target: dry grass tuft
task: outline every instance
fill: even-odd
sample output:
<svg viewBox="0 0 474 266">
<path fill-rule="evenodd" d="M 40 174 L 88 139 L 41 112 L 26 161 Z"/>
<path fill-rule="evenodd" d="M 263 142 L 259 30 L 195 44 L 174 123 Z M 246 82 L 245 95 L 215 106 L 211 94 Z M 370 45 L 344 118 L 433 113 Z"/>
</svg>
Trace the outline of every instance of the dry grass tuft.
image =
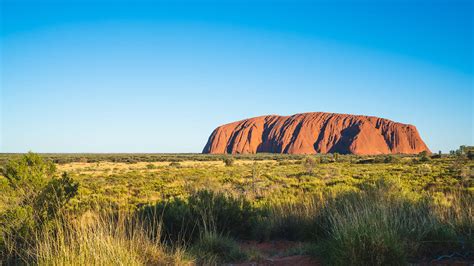
<svg viewBox="0 0 474 266">
<path fill-rule="evenodd" d="M 141 224 L 125 215 L 117 217 L 110 215 L 101 215 L 94 218 L 89 217 L 87 223 L 77 223 L 70 220 L 58 219 L 55 222 L 54 230 L 44 230 L 38 233 L 34 252 L 38 265 L 191 265 L 193 261 L 186 258 L 183 247 L 172 248 L 166 247 L 159 241 L 160 237 L 151 239 Z"/>
</svg>

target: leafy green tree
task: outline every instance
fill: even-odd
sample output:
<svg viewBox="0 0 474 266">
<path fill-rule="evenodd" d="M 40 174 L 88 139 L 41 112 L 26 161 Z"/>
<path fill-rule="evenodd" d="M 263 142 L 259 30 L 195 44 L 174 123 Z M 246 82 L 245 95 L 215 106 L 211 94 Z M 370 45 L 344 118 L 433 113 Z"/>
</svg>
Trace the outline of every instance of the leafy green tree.
<svg viewBox="0 0 474 266">
<path fill-rule="evenodd" d="M 50 161 L 46 161 L 38 155 L 30 152 L 18 159 L 9 161 L 6 166 L 2 169 L 1 173 L 8 181 L 9 186 L 14 190 L 16 194 L 24 200 L 26 204 L 32 202 L 41 190 L 54 175 L 56 170 L 55 164 Z"/>
<path fill-rule="evenodd" d="M 78 183 L 73 181 L 73 180 L 67 173 L 63 173 L 61 178 L 56 179 L 52 179 L 45 187 L 37 197 L 34 203 L 34 208 L 37 216 L 41 221 L 50 220 L 57 216 L 60 210 L 77 194 L 79 185 Z"/>
<path fill-rule="evenodd" d="M 19 158 L 9 161 L 1 171 L 1 174 L 8 180 L 8 185 L 13 191 L 12 196 L 17 198 L 17 205 L 11 207 L 4 212 L 0 214 L 0 264 L 17 264 L 28 258 L 28 248 L 34 246 L 35 236 L 35 232 L 46 225 L 59 214 L 62 208 L 77 194 L 78 188 L 78 184 L 71 179 L 65 172 L 61 178 L 55 178 L 55 165 L 50 161 L 45 160 L 36 154 L 30 152 Z"/>
</svg>

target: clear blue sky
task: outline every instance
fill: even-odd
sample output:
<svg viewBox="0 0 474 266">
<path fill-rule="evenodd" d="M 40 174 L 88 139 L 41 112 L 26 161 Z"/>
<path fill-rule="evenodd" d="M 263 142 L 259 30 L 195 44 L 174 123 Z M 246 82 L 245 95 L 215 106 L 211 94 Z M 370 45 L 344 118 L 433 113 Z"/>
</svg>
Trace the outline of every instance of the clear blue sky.
<svg viewBox="0 0 474 266">
<path fill-rule="evenodd" d="M 1 132 L 0 152 L 24 152 L 30 150 L 37 152 L 200 152 L 213 129 L 218 125 L 249 117 L 271 114 L 289 115 L 302 112 L 319 111 L 371 115 L 416 125 L 422 137 L 433 151 L 454 149 L 463 144 L 473 145 L 473 94 L 474 78 L 473 61 L 474 1 L 441 0 L 309 1 L 107 1 L 51 1 L 1 0 Z"/>
</svg>

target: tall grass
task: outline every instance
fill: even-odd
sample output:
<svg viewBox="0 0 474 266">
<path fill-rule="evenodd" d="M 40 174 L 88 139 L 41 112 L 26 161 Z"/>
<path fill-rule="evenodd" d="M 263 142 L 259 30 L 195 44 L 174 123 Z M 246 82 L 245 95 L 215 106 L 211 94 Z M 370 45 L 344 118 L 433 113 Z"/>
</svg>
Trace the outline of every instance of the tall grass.
<svg viewBox="0 0 474 266">
<path fill-rule="evenodd" d="M 300 198 L 298 202 L 283 200 L 280 202 L 273 202 L 264 206 L 267 216 L 260 222 L 262 224 L 259 237 L 264 240 L 273 239 L 280 239 L 306 241 L 315 239 L 316 233 L 314 230 L 314 222 L 315 218 L 320 212 L 324 203 L 324 198 L 320 195 L 303 198 Z"/>
<path fill-rule="evenodd" d="M 362 184 L 358 190 L 335 195 L 328 194 L 311 198 L 301 198 L 299 202 L 289 202 L 273 203 L 267 206 L 268 216 L 263 219 L 267 231 L 261 230 L 270 239 L 286 239 L 312 242 L 314 248 L 310 251 L 329 265 L 396 265 L 405 264 L 411 261 L 430 260 L 442 255 L 459 254 L 463 256 L 472 256 L 474 245 L 473 231 L 474 227 L 474 217 L 472 211 L 474 204 L 473 194 L 467 191 L 458 191 L 447 193 L 429 194 L 431 193 L 415 194 L 402 187 L 400 183 L 384 179 L 375 182 Z"/>
<path fill-rule="evenodd" d="M 95 214 L 85 215 L 80 219 L 71 219 L 64 215 L 57 218 L 48 226 L 38 230 L 23 261 L 42 265 L 179 265 L 196 263 L 211 264 L 242 261 L 249 257 L 238 246 L 235 240 L 250 237 L 256 239 L 284 239 L 313 242 L 313 253 L 329 265 L 397 265 L 453 253 L 468 254 L 474 247 L 473 235 L 474 221 L 472 211 L 474 204 L 473 194 L 466 192 L 432 195 L 413 198 L 395 183 L 379 182 L 371 186 L 363 186 L 360 191 L 333 196 L 329 195 L 303 199 L 299 202 L 273 203 L 260 210 L 246 209 L 229 198 L 198 191 L 193 200 L 182 202 L 177 207 L 169 206 L 154 215 L 120 214 Z M 190 230 L 185 226 L 196 225 L 197 237 L 190 242 L 186 253 L 179 241 L 171 241 L 162 235 L 165 223 L 177 223 L 175 230 Z M 252 218 L 255 222 L 240 225 L 259 233 L 242 235 L 236 227 L 244 218 Z M 195 219 L 194 223 L 181 219 Z M 250 212 L 252 216 L 241 216 Z M 186 215 L 180 214 L 184 209 Z"/>
<path fill-rule="evenodd" d="M 318 163 L 318 171 L 301 171 L 301 166 L 292 164 L 282 167 L 273 164 L 265 166 L 263 175 L 255 164 L 249 169 L 242 165 L 227 167 L 225 171 L 213 168 L 198 175 L 193 167 L 173 168 L 171 176 L 167 173 L 171 168 L 165 168 L 158 180 L 153 179 L 156 172 L 143 176 L 135 174 L 115 176 L 111 179 L 103 178 L 95 187 L 86 185 L 97 178 L 83 179 L 80 185 L 92 198 L 84 202 L 77 190 L 78 184 L 67 175 L 53 180 L 44 172 L 50 164 L 29 153 L 24 159 L 12 162 L 0 176 L 0 206 L 0 234 L 0 264 L 79 265 L 147 265 L 220 264 L 252 259 L 241 250 L 237 241 L 280 239 L 310 242 L 308 250 L 329 265 L 389 265 L 432 260 L 443 255 L 473 256 L 474 240 L 472 232 L 474 228 L 472 184 L 462 169 L 469 169 L 464 161 L 456 161 L 453 168 L 442 161 L 412 166 L 400 163 L 383 167 L 376 166 L 367 174 L 370 165 L 351 164 L 351 171 L 342 176 L 338 172 L 349 163 L 328 167 Z M 132 201 L 122 205 L 115 199 L 125 195 L 118 193 L 103 197 L 111 189 L 119 191 L 125 182 L 137 192 Z M 149 198 L 144 199 L 139 190 L 153 191 L 155 186 L 162 191 L 157 203 Z M 25 189 L 35 183 L 39 186 L 26 193 L 17 193 L 18 187 Z M 191 182 L 183 187 L 180 178 L 189 174 Z M 386 178 L 375 181 L 375 175 L 380 173 Z M 209 174 L 204 183 L 198 176 Z M 169 186 L 167 190 L 161 190 L 170 182 Z M 410 174 L 410 169 L 420 170 Z M 333 174 L 334 180 L 326 179 Z"/>
<path fill-rule="evenodd" d="M 207 232 L 202 234 L 197 242 L 193 246 L 191 252 L 198 258 L 198 262 L 207 265 L 215 265 L 222 264 L 228 262 L 240 262 L 246 260 L 248 256 L 239 246 L 235 240 L 227 236 L 221 235 L 215 232 Z"/>
<path fill-rule="evenodd" d="M 87 221 L 73 221 L 65 219 L 56 219 L 54 230 L 43 230 L 38 232 L 32 255 L 39 265 L 182 265 L 191 264 L 191 260 L 187 259 L 183 249 L 179 247 L 167 247 L 158 240 L 152 240 L 140 222 L 125 215 L 120 216 L 108 215 L 93 216 Z"/>
<path fill-rule="evenodd" d="M 392 185 L 380 184 L 376 187 L 357 193 L 352 193 L 328 201 L 317 220 L 316 225 L 322 232 L 324 237 L 320 244 L 320 255 L 329 263 L 335 265 L 398 265 L 406 263 L 411 260 L 419 260 L 424 257 L 431 258 L 444 254 L 458 253 L 467 254 L 473 247 L 472 229 L 474 228 L 474 220 L 472 214 L 473 199 L 472 194 L 464 192 L 445 196 L 452 199 L 448 205 L 435 204 L 429 195 L 417 200 L 404 197 L 402 193 L 394 193 L 402 188 Z"/>
<path fill-rule="evenodd" d="M 8 247 L 28 250 L 17 250 L 16 254 L 27 254 L 22 260 L 28 264 L 51 265 L 159 265 L 218 264 L 243 261 L 250 256 L 240 249 L 236 240 L 251 239 L 261 240 L 281 239 L 311 242 L 313 248 L 307 249 L 328 265 L 401 265 L 412 261 L 431 260 L 442 255 L 459 254 L 469 256 L 470 251 L 474 250 L 474 219 L 473 215 L 474 197 L 471 191 L 461 190 L 448 193 L 412 193 L 399 183 L 382 179 L 361 184 L 357 190 L 336 194 L 319 194 L 286 201 L 282 199 L 260 206 L 242 197 L 235 198 L 218 192 L 198 191 L 183 200 L 174 200 L 140 208 L 134 213 L 108 211 L 101 214 L 87 213 L 78 220 L 62 213 L 48 223 L 36 228 L 26 246 L 7 242 Z M 185 252 L 182 239 L 189 245 Z"/>
</svg>

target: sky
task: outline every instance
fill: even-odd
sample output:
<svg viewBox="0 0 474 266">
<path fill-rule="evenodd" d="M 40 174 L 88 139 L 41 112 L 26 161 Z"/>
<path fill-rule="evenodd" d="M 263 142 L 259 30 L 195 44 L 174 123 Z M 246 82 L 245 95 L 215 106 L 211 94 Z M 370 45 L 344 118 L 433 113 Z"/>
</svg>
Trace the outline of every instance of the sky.
<svg viewBox="0 0 474 266">
<path fill-rule="evenodd" d="M 72 0 L 66 1 L 0 0 L 0 103 L 1 107 L 0 152 L 151 152 L 164 153 L 201 152 L 214 128 L 223 124 L 246 118 L 270 114 L 290 115 L 298 113 L 317 111 L 377 116 L 416 126 L 430 150 L 448 152 L 462 145 L 473 145 L 474 29 L 474 1 L 467 0 L 265 1 L 220 1 Z"/>
</svg>

